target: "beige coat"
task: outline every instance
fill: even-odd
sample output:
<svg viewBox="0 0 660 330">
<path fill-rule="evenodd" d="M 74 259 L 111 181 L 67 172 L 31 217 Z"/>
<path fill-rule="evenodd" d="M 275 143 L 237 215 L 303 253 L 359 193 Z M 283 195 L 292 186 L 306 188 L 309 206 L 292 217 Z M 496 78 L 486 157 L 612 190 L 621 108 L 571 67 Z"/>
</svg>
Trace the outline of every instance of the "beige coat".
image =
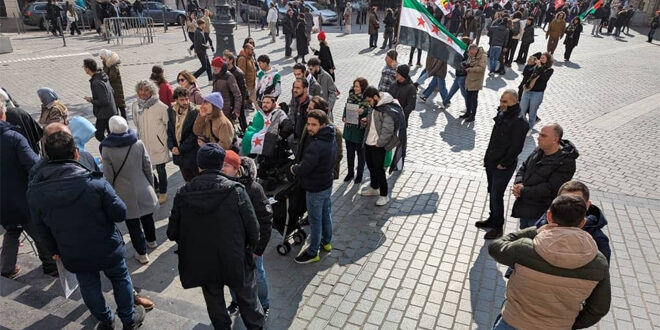
<svg viewBox="0 0 660 330">
<path fill-rule="evenodd" d="M 159 100 L 154 105 L 138 113 L 138 105 L 135 101 L 132 106 L 132 112 L 133 120 L 137 129 L 139 139 L 143 142 L 145 146 L 152 164 L 157 165 L 166 163 L 171 160 L 170 152 L 167 147 L 167 135 L 168 115 L 167 111 L 168 107 Z"/>
<path fill-rule="evenodd" d="M 470 68 L 467 74 L 466 79 L 465 86 L 467 91 L 475 91 L 483 89 L 483 83 L 485 75 L 485 71 L 487 63 L 487 57 L 482 47 L 479 47 L 477 54 L 473 57 L 469 57 L 468 61 L 470 65 Z"/>
<path fill-rule="evenodd" d="M 566 25 L 566 21 L 565 23 L 563 12 L 560 12 L 550 24 L 546 33 L 546 38 L 552 38 L 561 39 L 565 31 Z"/>
<path fill-rule="evenodd" d="M 212 114 L 205 116 L 198 115 L 193 126 L 193 133 L 198 136 L 203 136 L 210 142 L 218 143 L 223 149 L 228 150 L 232 145 L 235 133 L 232 122 L 218 109 L 214 107 Z"/>
</svg>

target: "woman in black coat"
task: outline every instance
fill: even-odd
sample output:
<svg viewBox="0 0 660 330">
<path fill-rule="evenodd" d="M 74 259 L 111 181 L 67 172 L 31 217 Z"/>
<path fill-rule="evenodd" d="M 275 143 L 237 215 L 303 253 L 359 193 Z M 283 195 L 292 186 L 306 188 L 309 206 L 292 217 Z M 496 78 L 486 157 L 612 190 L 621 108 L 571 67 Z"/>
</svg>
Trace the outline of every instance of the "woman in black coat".
<svg viewBox="0 0 660 330">
<path fill-rule="evenodd" d="M 302 59 L 302 64 L 306 64 L 304 57 L 308 52 L 308 42 L 306 30 L 306 25 L 304 15 L 300 14 L 298 17 L 298 21 L 296 27 L 295 34 L 297 54 L 294 58 L 294 61 L 297 63 L 299 57 L 303 58 Z"/>
<path fill-rule="evenodd" d="M 318 57 L 320 61 L 320 65 L 325 71 L 329 73 L 334 81 L 335 79 L 335 67 L 331 52 L 326 40 L 326 36 L 324 31 L 322 31 L 318 34 L 318 38 L 320 45 L 320 49 L 318 50 L 312 48 L 314 55 Z"/>
<path fill-rule="evenodd" d="M 580 36 L 583 30 L 583 27 L 579 18 L 580 17 L 575 17 L 571 22 L 567 28 L 565 32 L 566 36 L 564 40 L 565 48 L 564 59 L 567 63 L 570 59 L 570 57 L 573 50 L 578 44 Z"/>
<path fill-rule="evenodd" d="M 533 23 L 534 21 L 533 17 L 528 17 L 521 40 L 521 44 L 516 61 L 516 63 L 521 64 L 525 63 L 525 59 L 526 59 L 528 55 L 529 47 L 534 41 L 534 27 Z"/>
</svg>

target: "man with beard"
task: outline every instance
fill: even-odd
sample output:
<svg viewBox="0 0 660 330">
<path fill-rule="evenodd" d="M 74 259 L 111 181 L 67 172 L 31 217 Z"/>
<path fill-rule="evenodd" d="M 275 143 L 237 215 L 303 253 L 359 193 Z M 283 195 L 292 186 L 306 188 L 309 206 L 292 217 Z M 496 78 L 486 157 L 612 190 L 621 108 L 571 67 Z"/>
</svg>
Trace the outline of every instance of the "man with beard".
<svg viewBox="0 0 660 330">
<path fill-rule="evenodd" d="M 293 124 L 293 134 L 289 136 L 289 144 L 292 150 L 296 153 L 307 119 L 307 110 L 310 100 L 308 93 L 308 83 L 306 79 L 296 79 L 293 84 L 292 97 L 291 101 L 289 104 L 289 117 Z"/>
<path fill-rule="evenodd" d="M 329 111 L 328 116 L 332 122 L 332 109 L 333 109 L 337 94 L 337 89 L 331 75 L 322 68 L 320 66 L 320 60 L 316 57 L 314 57 L 309 60 L 307 64 L 309 72 L 312 74 L 320 86 L 320 96 L 328 102 L 329 106 Z"/>
<path fill-rule="evenodd" d="M 213 80 L 213 92 L 219 92 L 222 96 L 224 103 L 222 110 L 226 117 L 233 121 L 238 118 L 241 112 L 242 104 L 242 95 L 235 77 L 229 72 L 226 64 L 222 57 L 215 57 L 212 62 Z"/>
<path fill-rule="evenodd" d="M 251 108 L 251 103 L 249 98 L 249 94 L 245 78 L 245 74 L 240 68 L 236 66 L 236 62 L 234 54 L 228 50 L 223 51 L 223 58 L 227 65 L 228 71 L 233 75 L 236 80 L 238 86 L 241 93 L 241 99 L 242 104 L 238 120 L 241 128 L 244 132 L 247 128 L 247 121 L 245 111 L 246 108 Z"/>
<path fill-rule="evenodd" d="M 314 76 L 308 71 L 304 64 L 296 63 L 293 68 L 293 73 L 296 79 L 307 79 L 309 87 L 308 90 L 310 97 L 317 96 L 321 96 L 321 87 Z"/>
</svg>

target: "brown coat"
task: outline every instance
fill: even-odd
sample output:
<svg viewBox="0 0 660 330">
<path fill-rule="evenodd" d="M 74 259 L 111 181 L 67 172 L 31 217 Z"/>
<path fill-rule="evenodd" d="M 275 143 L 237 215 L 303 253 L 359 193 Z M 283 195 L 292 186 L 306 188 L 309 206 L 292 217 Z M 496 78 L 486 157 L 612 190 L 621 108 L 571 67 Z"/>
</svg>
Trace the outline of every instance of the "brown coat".
<svg viewBox="0 0 660 330">
<path fill-rule="evenodd" d="M 47 107 L 42 106 L 42 111 L 39 119 L 39 123 L 44 127 L 51 123 L 57 122 L 65 125 L 69 125 L 68 112 L 67 108 L 58 101 L 54 101 L 51 107 L 47 108 Z"/>
<path fill-rule="evenodd" d="M 249 89 L 255 89 L 256 85 L 256 74 L 257 72 L 255 62 L 252 56 L 247 56 L 242 49 L 237 59 L 236 65 L 241 69 L 245 75 L 245 80 L 246 84 Z"/>
<path fill-rule="evenodd" d="M 199 115 L 196 119 L 193 126 L 193 132 L 195 135 L 205 137 L 210 142 L 218 143 L 223 149 L 228 150 L 232 145 L 234 137 L 234 127 L 230 120 L 225 116 L 221 110 L 214 107 L 212 115 L 203 116 Z"/>
<path fill-rule="evenodd" d="M 485 75 L 485 71 L 487 63 L 487 57 L 482 47 L 479 47 L 477 54 L 473 57 L 469 57 L 467 61 L 469 62 L 470 67 L 467 73 L 465 85 L 467 91 L 475 91 L 483 89 L 483 83 Z"/>
<path fill-rule="evenodd" d="M 377 34 L 378 32 L 378 27 L 379 25 L 377 16 L 375 13 L 371 13 L 369 17 L 369 23 L 368 30 L 368 34 Z"/>
<path fill-rule="evenodd" d="M 563 18 L 563 14 L 561 18 L 559 15 L 564 13 L 558 13 L 556 18 L 551 22 L 546 33 L 546 37 L 561 39 L 562 38 L 565 31 L 566 26 L 566 22 Z"/>
</svg>

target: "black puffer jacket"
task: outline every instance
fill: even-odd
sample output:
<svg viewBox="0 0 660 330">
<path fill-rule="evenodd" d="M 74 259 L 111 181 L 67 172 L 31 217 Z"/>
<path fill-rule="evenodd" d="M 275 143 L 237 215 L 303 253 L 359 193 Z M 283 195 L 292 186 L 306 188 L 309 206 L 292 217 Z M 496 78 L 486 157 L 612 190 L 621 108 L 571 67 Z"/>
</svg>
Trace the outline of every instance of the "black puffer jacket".
<svg viewBox="0 0 660 330">
<path fill-rule="evenodd" d="M 252 254 L 259 240 L 259 225 L 252 205 L 245 188 L 239 183 L 228 179 L 218 170 L 204 170 L 200 175 L 194 178 L 176 193 L 167 231 L 168 238 L 179 243 L 179 272 L 182 285 L 185 289 L 209 284 L 233 287 L 243 287 L 249 284 L 247 274 L 255 269 Z"/>
<path fill-rule="evenodd" d="M 523 189 L 513 205 L 512 216 L 518 218 L 529 218 L 538 219 L 548 208 L 556 196 L 561 185 L 572 178 L 576 169 L 575 161 L 579 157 L 579 153 L 573 144 L 567 140 L 560 140 L 560 150 L 552 155 L 545 156 L 543 151 L 537 148 L 533 151 L 519 169 L 515 178 L 514 184 L 523 184 Z"/>
<path fill-rule="evenodd" d="M 529 129 L 529 125 L 526 119 L 521 116 L 519 103 L 516 105 L 508 108 L 506 112 L 494 118 L 495 124 L 492 131 L 489 143 L 484 159 L 484 165 L 487 167 L 495 167 L 499 164 L 506 168 L 517 165 L 517 158 L 523 148 L 527 132 Z"/>
</svg>

